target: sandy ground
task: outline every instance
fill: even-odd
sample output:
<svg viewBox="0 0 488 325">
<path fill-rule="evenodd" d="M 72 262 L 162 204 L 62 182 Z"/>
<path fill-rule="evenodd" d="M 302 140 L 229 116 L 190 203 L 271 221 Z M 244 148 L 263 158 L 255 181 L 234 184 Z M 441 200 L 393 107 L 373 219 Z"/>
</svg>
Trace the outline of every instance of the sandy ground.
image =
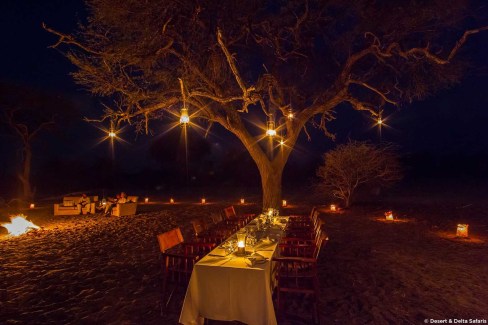
<svg viewBox="0 0 488 325">
<path fill-rule="evenodd" d="M 472 203 L 467 207 L 461 202 L 450 200 L 437 200 L 415 197 L 362 204 L 343 213 L 321 213 L 330 241 L 320 257 L 321 315 L 322 323 L 358 324 L 423 323 L 425 319 L 488 319 L 488 220 L 486 203 Z M 139 205 L 138 215 L 118 218 L 92 216 L 52 217 L 50 206 L 23 212 L 43 230 L 13 238 L 0 233 L 0 324 L 176 324 L 184 295 L 184 291 L 178 292 L 167 315 L 160 316 L 160 294 L 161 282 L 156 235 L 179 225 L 183 228 L 185 238 L 190 236 L 190 220 L 196 216 L 209 218 L 210 214 L 218 211 L 230 203 L 221 202 L 204 206 L 196 204 L 158 205 Z M 300 301 L 289 308 L 294 312 L 279 322 L 283 324 L 308 324 L 308 306 Z M 454 238 L 456 223 L 469 222 L 472 240 L 458 240 Z M 383 212 L 391 209 L 404 222 L 382 222 Z M 310 211 L 312 203 L 287 207 L 285 214 Z M 257 212 L 258 205 L 247 205 L 239 208 L 246 212 Z M 0 222 L 6 221 L 7 211 L 3 211 Z"/>
</svg>

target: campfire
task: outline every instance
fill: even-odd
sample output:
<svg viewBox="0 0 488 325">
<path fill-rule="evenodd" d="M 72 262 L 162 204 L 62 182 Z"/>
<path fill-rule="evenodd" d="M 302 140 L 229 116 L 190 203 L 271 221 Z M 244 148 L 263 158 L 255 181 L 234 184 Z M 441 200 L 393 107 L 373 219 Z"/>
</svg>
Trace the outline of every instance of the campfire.
<svg viewBox="0 0 488 325">
<path fill-rule="evenodd" d="M 10 217 L 11 220 L 10 223 L 6 223 L 0 224 L 0 226 L 1 226 L 5 227 L 10 235 L 16 236 L 21 235 L 30 231 L 31 230 L 35 229 L 39 229 L 41 228 L 30 221 L 26 219 L 25 215 L 20 214 L 20 215 Z"/>
</svg>

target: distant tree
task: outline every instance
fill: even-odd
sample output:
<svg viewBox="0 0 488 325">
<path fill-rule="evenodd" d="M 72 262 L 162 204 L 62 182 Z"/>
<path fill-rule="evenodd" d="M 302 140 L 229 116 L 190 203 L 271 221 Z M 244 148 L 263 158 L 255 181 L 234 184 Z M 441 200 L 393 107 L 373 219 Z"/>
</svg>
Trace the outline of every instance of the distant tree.
<svg viewBox="0 0 488 325">
<path fill-rule="evenodd" d="M 363 186 L 368 185 L 375 185 L 381 187 L 386 187 L 391 185 L 403 178 L 398 157 L 394 149 L 391 145 L 376 145 L 366 142 L 351 141 L 346 144 L 340 145 L 335 149 L 328 152 L 323 155 L 324 161 L 324 165 L 317 170 L 317 174 L 322 180 L 322 184 L 331 191 L 334 196 L 344 201 L 345 206 L 348 207 L 353 203 L 354 196 L 357 190 Z"/>
<path fill-rule="evenodd" d="M 71 102 L 57 95 L 25 86 L 20 86 L 2 82 L 0 85 L 0 108 L 3 112 L 0 115 L 0 124 L 7 126 L 6 131 L 18 139 L 20 148 L 20 162 L 17 175 L 22 187 L 22 197 L 26 200 L 31 199 L 35 194 L 31 179 L 33 155 L 33 146 L 43 132 L 52 131 L 57 121 L 62 119 L 64 120 L 72 116 L 74 109 Z"/>
<path fill-rule="evenodd" d="M 43 25 L 45 29 L 59 38 L 52 48 L 68 45 L 64 55 L 79 69 L 73 75 L 75 81 L 93 93 L 104 98 L 105 111 L 94 121 L 135 124 L 140 132 L 153 133 L 151 121 L 179 115 L 182 109 L 188 109 L 193 121 L 197 118 L 209 128 L 216 123 L 232 133 L 240 140 L 255 162 L 260 172 L 264 207 L 280 207 L 282 173 L 301 132 L 307 133 L 306 123 L 321 129 L 329 136 L 328 123 L 336 117 L 336 109 L 346 105 L 379 117 L 384 106 L 397 107 L 414 100 L 418 100 L 459 81 L 465 68 L 459 52 L 470 36 L 488 28 L 469 14 L 486 8 L 474 8 L 474 2 L 461 0 L 434 0 L 430 1 L 256 0 L 243 1 L 181 0 L 86 0 L 89 16 L 74 34 L 66 34 Z M 277 131 L 265 136 L 266 128 Z"/>
<path fill-rule="evenodd" d="M 32 142 L 38 135 L 42 131 L 53 125 L 54 121 L 53 116 L 51 119 L 36 123 L 34 126 L 29 126 L 26 122 L 21 120 L 18 116 L 21 110 L 17 108 L 15 109 L 10 109 L 6 110 L 5 115 L 6 121 L 9 126 L 16 134 L 21 141 L 22 146 L 21 167 L 18 177 L 22 185 L 24 199 L 31 199 L 34 194 L 30 180 L 32 165 Z"/>
</svg>

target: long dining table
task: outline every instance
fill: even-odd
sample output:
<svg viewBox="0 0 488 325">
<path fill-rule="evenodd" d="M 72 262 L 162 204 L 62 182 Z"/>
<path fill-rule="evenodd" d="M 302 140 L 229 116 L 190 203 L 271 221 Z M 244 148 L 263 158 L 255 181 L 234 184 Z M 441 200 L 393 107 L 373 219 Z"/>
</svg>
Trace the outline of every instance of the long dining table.
<svg viewBox="0 0 488 325">
<path fill-rule="evenodd" d="M 274 217 L 274 222 L 257 230 L 259 223 L 265 219 L 262 215 L 249 223 L 246 227 L 248 232 L 255 230 L 257 241 L 253 246 L 247 247 L 244 255 L 231 252 L 229 244 L 236 239 L 236 234 L 230 237 L 221 245 L 213 250 L 196 263 L 192 272 L 181 312 L 179 323 L 186 325 L 203 324 L 205 318 L 214 320 L 227 321 L 238 321 L 248 324 L 255 324 L 272 325 L 277 324 L 272 298 L 272 294 L 275 284 L 272 272 L 273 268 L 271 259 L 276 252 L 279 240 L 283 233 L 288 219 L 287 217 Z"/>
</svg>

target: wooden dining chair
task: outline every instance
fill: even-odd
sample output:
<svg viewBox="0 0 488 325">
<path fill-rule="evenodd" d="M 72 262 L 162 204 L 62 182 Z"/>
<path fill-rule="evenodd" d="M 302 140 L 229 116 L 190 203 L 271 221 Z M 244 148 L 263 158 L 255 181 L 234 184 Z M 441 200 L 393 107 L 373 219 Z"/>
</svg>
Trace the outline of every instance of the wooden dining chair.
<svg viewBox="0 0 488 325">
<path fill-rule="evenodd" d="M 285 231 L 286 235 L 286 237 L 292 237 L 312 239 L 317 239 L 324 224 L 323 220 L 319 218 L 317 218 L 314 224 L 310 225 L 302 225 L 298 226 L 288 225 Z"/>
<path fill-rule="evenodd" d="M 298 296 L 303 302 L 303 296 L 312 298 L 313 320 L 315 324 L 320 323 L 319 312 L 319 286 L 317 270 L 317 261 L 321 251 L 329 239 L 325 233 L 322 232 L 316 244 L 310 245 L 299 241 L 296 245 L 288 244 L 284 247 L 280 247 L 280 249 L 286 248 L 282 252 L 291 254 L 288 256 L 281 255 L 272 259 L 275 263 L 275 275 L 277 283 L 276 295 L 278 310 L 281 314 L 285 309 L 286 298 L 291 295 Z"/>
<path fill-rule="evenodd" d="M 224 228 L 217 225 L 211 226 L 209 227 L 205 221 L 201 218 L 195 219 L 191 221 L 194 231 L 194 242 L 204 243 L 219 244 L 225 240 L 230 234 L 226 227 Z"/>
<path fill-rule="evenodd" d="M 173 229 L 157 236 L 160 249 L 161 261 L 161 265 L 163 276 L 162 297 L 161 312 L 163 313 L 168 307 L 174 293 L 178 287 L 186 287 L 188 283 L 195 263 L 203 256 L 210 252 L 216 245 L 213 243 L 205 243 L 195 242 L 185 243 L 179 227 Z M 168 290 L 169 284 L 173 284 L 172 290 Z"/>
<path fill-rule="evenodd" d="M 230 206 L 226 208 L 224 208 L 223 213 L 225 217 L 226 220 L 238 220 L 240 224 L 240 228 L 244 226 L 248 223 L 254 218 L 255 214 L 246 214 L 238 215 L 235 210 L 234 206 Z"/>
</svg>

